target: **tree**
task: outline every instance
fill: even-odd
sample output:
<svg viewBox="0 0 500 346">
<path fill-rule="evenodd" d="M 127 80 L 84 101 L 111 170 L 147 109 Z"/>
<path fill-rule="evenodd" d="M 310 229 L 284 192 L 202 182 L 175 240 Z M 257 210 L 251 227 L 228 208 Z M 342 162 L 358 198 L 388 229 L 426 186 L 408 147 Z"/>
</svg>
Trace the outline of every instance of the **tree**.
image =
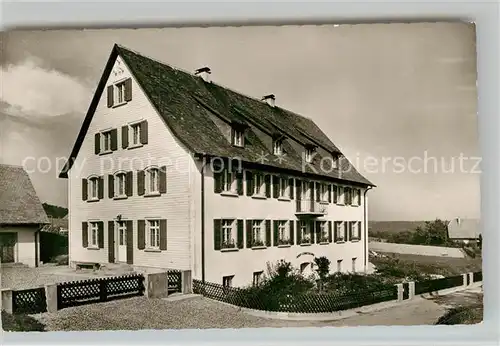
<svg viewBox="0 0 500 346">
<path fill-rule="evenodd" d="M 319 277 L 318 283 L 318 287 L 321 292 L 322 292 L 324 283 L 329 274 L 330 270 L 330 266 L 331 262 L 330 261 L 327 257 L 323 256 L 319 257 L 314 258 L 314 262 L 316 266 L 315 270 Z"/>
</svg>

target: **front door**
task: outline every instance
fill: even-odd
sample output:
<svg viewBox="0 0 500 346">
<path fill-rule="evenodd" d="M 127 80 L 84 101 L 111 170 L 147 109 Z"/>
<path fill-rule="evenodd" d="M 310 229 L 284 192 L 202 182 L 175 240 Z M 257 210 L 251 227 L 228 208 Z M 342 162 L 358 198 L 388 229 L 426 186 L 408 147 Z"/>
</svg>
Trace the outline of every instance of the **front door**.
<svg viewBox="0 0 500 346">
<path fill-rule="evenodd" d="M 10 233 L 0 233 L 0 263 L 11 263 L 15 262 L 15 245 L 17 242 L 17 233 L 14 232 Z"/>
<path fill-rule="evenodd" d="M 126 262 L 127 260 L 126 256 L 127 254 L 127 239 L 126 222 L 122 221 L 118 223 L 118 253 L 117 251 L 118 256 L 117 261 L 120 262 Z"/>
</svg>

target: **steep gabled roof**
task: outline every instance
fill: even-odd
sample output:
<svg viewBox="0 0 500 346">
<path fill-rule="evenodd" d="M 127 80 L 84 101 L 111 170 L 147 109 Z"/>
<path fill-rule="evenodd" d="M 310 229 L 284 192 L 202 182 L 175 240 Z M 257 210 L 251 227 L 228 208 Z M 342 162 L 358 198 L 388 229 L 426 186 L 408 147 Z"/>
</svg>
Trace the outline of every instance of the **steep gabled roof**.
<svg viewBox="0 0 500 346">
<path fill-rule="evenodd" d="M 132 51 L 121 46 L 115 45 L 106 66 L 68 162 L 59 177 L 66 177 L 68 172 L 84 138 L 114 62 L 118 55 L 122 58 L 158 113 L 164 120 L 174 135 L 194 154 L 202 154 L 212 156 L 239 158 L 244 162 L 259 163 L 276 168 L 302 172 L 302 153 L 294 149 L 290 143 L 285 142 L 286 160 L 279 160 L 263 143 L 267 142 L 262 136 L 262 132 L 268 135 L 281 134 L 303 145 L 313 145 L 327 151 L 332 155 L 341 155 L 340 151 L 312 120 L 276 106 L 272 107 L 260 100 L 246 96 L 214 83 L 206 83 L 203 79 Z M 320 169 L 320 155 L 316 155 L 312 164 L 314 170 L 306 166 L 305 173 L 319 175 L 366 185 L 374 186 L 357 171 L 345 157 L 341 156 L 339 169 L 330 169 L 326 164 Z M 226 122 L 247 125 L 248 129 L 244 148 L 232 146 L 226 139 L 212 119 L 214 115 Z M 267 161 L 258 162 L 266 154 Z"/>
<path fill-rule="evenodd" d="M 0 224 L 44 224 L 49 222 L 46 214 L 27 173 L 22 167 L 0 164 Z"/>
</svg>

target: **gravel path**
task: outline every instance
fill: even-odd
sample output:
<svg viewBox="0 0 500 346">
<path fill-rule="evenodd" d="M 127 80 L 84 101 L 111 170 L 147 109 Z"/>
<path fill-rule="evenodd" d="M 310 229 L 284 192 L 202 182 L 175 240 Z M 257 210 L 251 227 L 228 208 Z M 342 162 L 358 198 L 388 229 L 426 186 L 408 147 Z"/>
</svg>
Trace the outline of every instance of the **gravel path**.
<svg viewBox="0 0 500 346">
<path fill-rule="evenodd" d="M 147 299 L 143 297 L 127 299 L 63 309 L 55 313 L 48 313 L 37 315 L 41 322 L 45 324 L 48 330 L 56 331 L 61 330 L 127 330 L 150 329 L 187 329 L 222 328 L 298 327 L 348 326 L 399 325 L 411 325 L 432 324 L 446 311 L 446 307 L 435 303 L 431 300 L 419 299 L 398 306 L 375 312 L 360 314 L 356 316 L 336 321 L 290 321 L 262 318 L 249 315 L 242 312 L 237 308 L 216 302 L 202 297 L 196 297 L 178 301 L 168 301 L 160 299 Z"/>
</svg>

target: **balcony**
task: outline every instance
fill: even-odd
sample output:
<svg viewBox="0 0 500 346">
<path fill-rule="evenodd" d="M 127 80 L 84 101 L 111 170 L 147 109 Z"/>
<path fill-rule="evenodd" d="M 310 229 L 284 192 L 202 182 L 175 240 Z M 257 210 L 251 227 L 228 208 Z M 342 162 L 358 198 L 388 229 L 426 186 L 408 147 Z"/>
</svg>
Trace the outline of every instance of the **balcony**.
<svg viewBox="0 0 500 346">
<path fill-rule="evenodd" d="M 296 203 L 296 215 L 299 216 L 301 215 L 306 216 L 322 216 L 327 215 L 328 211 L 327 205 L 323 204 L 320 203 L 313 200 L 297 200 Z"/>
</svg>

